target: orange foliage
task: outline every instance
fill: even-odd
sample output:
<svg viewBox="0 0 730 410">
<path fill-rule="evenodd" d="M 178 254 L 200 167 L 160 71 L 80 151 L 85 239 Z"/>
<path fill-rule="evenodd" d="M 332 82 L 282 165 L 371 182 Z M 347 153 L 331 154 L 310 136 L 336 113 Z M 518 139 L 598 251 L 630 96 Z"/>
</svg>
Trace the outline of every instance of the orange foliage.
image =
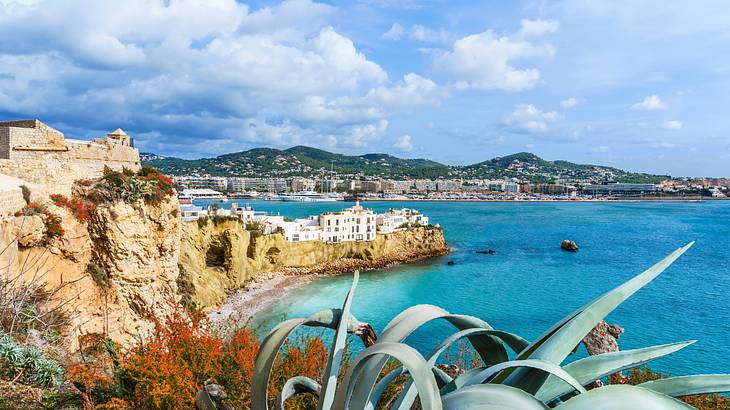
<svg viewBox="0 0 730 410">
<path fill-rule="evenodd" d="M 56 206 L 68 208 L 79 221 L 88 222 L 91 220 L 91 215 L 95 209 L 95 205 L 91 202 L 75 198 L 70 199 L 60 194 L 54 194 L 49 196 Z"/>
</svg>

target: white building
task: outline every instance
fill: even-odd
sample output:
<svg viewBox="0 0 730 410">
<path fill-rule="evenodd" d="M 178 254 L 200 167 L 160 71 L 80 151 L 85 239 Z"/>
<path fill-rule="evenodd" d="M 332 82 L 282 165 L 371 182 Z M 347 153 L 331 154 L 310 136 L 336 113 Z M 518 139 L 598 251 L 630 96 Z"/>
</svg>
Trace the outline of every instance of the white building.
<svg viewBox="0 0 730 410">
<path fill-rule="evenodd" d="M 290 221 L 284 221 L 282 227 L 284 232 L 284 236 L 287 241 L 294 242 L 317 240 L 319 241 L 323 240 L 324 233 L 319 223 L 319 216 L 309 216 L 311 217 L 297 219 Z"/>
<path fill-rule="evenodd" d="M 330 212 L 321 214 L 319 219 L 326 243 L 327 242 L 370 241 L 376 239 L 376 216 L 371 210 L 363 208 L 358 201 L 353 207 L 345 209 L 339 212 Z"/>
<path fill-rule="evenodd" d="M 201 217 L 207 216 L 207 210 L 205 210 L 201 207 L 190 204 L 180 205 L 180 209 L 181 219 L 184 221 L 197 221 Z"/>
<path fill-rule="evenodd" d="M 377 215 L 376 220 L 378 232 L 383 233 L 391 233 L 400 230 L 403 224 L 429 225 L 429 221 L 428 217 L 413 209 L 401 208 L 403 209 L 391 209 L 384 213 Z"/>
<path fill-rule="evenodd" d="M 225 197 L 221 192 L 206 188 L 192 188 L 190 189 L 183 189 L 180 195 L 185 198 L 198 199 L 220 199 Z"/>
<path fill-rule="evenodd" d="M 208 189 L 220 191 L 226 191 L 228 183 L 227 178 L 223 177 L 205 176 L 173 176 L 173 180 L 175 184 L 184 189 L 186 188 L 193 189 Z"/>
</svg>

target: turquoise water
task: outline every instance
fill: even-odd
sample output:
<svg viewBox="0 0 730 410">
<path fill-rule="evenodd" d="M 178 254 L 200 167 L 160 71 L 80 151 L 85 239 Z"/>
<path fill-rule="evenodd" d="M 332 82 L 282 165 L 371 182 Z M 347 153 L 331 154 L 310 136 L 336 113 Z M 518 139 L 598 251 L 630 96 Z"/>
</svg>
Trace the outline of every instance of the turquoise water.
<svg viewBox="0 0 730 410">
<path fill-rule="evenodd" d="M 553 323 L 595 297 L 642 271 L 681 245 L 693 240 L 697 243 L 668 270 L 622 305 L 608 317 L 609 323 L 619 323 L 626 330 L 619 340 L 622 350 L 696 338 L 696 344 L 657 362 L 652 367 L 676 374 L 730 372 L 730 202 L 711 201 L 700 203 L 683 202 L 663 203 L 410 203 L 367 202 L 366 206 L 378 211 L 393 207 L 415 207 L 444 227 L 447 241 L 455 250 L 447 256 L 380 271 L 363 273 L 354 301 L 353 313 L 361 320 L 370 322 L 379 332 L 396 313 L 414 304 L 435 304 L 453 313 L 469 314 L 482 318 L 496 328 L 515 332 L 530 340 L 538 336 Z M 339 307 L 351 281 L 350 275 L 318 279 L 293 292 L 258 315 L 255 323 L 263 333 L 284 318 L 300 317 L 327 307 Z M 308 203 L 252 202 L 255 209 L 276 212 L 289 216 L 302 216 L 345 206 L 340 203 Z M 415 333 L 408 341 L 426 353 L 452 330 L 447 325 L 435 324 Z M 559 250 L 560 242 L 567 238 L 575 240 L 581 248 L 577 254 Z M 497 255 L 475 254 L 476 249 L 496 249 Z M 450 260 L 457 262 L 453 267 L 445 264 Z"/>
</svg>

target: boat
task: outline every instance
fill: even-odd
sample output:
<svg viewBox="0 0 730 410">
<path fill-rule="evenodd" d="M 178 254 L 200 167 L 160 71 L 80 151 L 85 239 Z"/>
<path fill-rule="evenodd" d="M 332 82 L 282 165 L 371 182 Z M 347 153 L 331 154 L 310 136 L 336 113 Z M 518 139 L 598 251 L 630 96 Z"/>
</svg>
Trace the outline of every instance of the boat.
<svg viewBox="0 0 730 410">
<path fill-rule="evenodd" d="M 344 199 L 341 195 L 334 193 L 325 194 L 312 191 L 302 191 L 298 192 L 289 194 L 283 194 L 279 195 L 279 199 L 285 202 L 330 202 L 341 201 Z"/>
</svg>

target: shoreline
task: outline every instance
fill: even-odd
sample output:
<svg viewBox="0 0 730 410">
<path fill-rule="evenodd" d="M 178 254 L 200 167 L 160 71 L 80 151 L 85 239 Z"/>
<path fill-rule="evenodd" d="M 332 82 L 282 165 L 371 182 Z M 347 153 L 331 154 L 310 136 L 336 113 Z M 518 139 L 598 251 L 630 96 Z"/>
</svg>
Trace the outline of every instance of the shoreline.
<svg viewBox="0 0 730 410">
<path fill-rule="evenodd" d="M 344 258 L 326 262 L 307 267 L 287 267 L 247 283 L 244 287 L 229 295 L 222 304 L 209 310 L 206 315 L 213 325 L 221 325 L 228 322 L 249 323 L 253 317 L 271 305 L 287 296 L 293 291 L 316 279 L 317 277 L 343 275 L 358 270 L 362 272 L 366 271 L 389 268 L 422 260 L 444 256 L 453 251 L 448 245 L 445 249 L 440 249 L 422 253 L 416 253 L 398 257 L 394 256 L 383 257 L 372 261 Z"/>
<path fill-rule="evenodd" d="M 224 303 L 209 311 L 205 314 L 212 324 L 219 325 L 230 322 L 246 324 L 257 314 L 275 302 L 290 294 L 293 290 L 297 289 L 313 280 L 316 274 L 294 276 L 287 275 L 283 272 L 277 272 L 270 275 L 250 282 L 244 287 L 229 295 Z"/>
</svg>

